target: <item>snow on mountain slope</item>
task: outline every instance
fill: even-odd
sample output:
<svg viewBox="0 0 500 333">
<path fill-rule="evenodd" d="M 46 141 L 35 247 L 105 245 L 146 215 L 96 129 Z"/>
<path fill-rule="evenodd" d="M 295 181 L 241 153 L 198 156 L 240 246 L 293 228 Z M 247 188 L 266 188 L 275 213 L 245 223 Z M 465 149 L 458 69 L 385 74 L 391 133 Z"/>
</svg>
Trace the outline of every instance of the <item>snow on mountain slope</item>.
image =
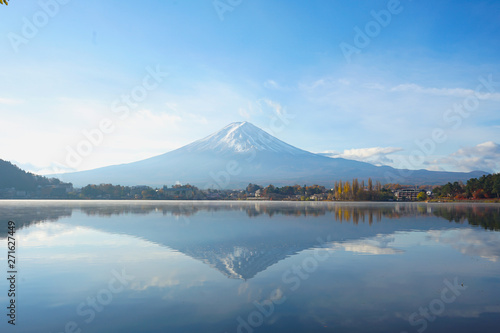
<svg viewBox="0 0 500 333">
<path fill-rule="evenodd" d="M 285 153 L 294 155 L 301 154 L 305 154 L 310 153 L 292 146 L 278 139 L 248 122 L 235 122 L 228 125 L 219 131 L 205 138 L 192 143 L 179 149 L 186 152 L 194 153 L 207 152 L 207 151 L 223 153 L 244 153 L 252 151 L 265 151 L 279 153 Z"/>
<path fill-rule="evenodd" d="M 331 186 L 338 180 L 352 180 L 353 178 L 378 180 L 382 182 L 395 182 L 407 184 L 441 184 L 451 181 L 465 181 L 470 178 L 481 176 L 481 172 L 469 173 L 439 172 L 416 170 L 409 172 L 403 172 L 387 166 L 378 167 L 368 163 L 340 158 L 331 158 L 312 153 L 289 145 L 248 122 L 236 122 L 207 137 L 170 152 L 143 160 L 131 163 L 60 175 L 53 175 L 64 181 L 71 182 L 76 186 L 83 186 L 90 184 L 110 183 L 124 185 L 147 185 L 157 187 L 178 183 L 187 183 L 203 188 L 243 188 L 251 182 L 263 185 L 273 184 L 278 186 L 300 184 L 316 184 Z"/>
</svg>

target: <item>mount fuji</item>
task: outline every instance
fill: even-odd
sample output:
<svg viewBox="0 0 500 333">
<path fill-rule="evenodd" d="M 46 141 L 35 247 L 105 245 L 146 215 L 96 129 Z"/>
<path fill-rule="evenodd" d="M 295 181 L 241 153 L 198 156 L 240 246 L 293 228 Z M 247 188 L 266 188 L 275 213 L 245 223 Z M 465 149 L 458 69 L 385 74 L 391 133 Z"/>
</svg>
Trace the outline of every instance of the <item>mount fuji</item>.
<svg viewBox="0 0 500 333">
<path fill-rule="evenodd" d="M 383 182 L 398 182 L 404 184 L 439 184 L 479 177 L 485 173 L 476 171 L 470 173 L 448 172 L 438 172 L 423 170 L 400 170 L 385 166 L 375 166 L 368 163 L 338 158 L 332 158 L 312 153 L 289 145 L 248 122 L 236 122 L 228 125 L 219 131 L 207 137 L 162 155 L 131 163 L 111 166 L 85 171 L 55 175 L 63 181 L 71 182 L 76 186 L 84 186 L 88 184 L 110 183 L 124 185 L 146 185 L 158 187 L 177 183 L 190 184 L 203 188 L 229 189 L 244 188 L 250 183 L 265 185 L 271 184 L 279 186 L 301 184 L 332 186 L 334 182 L 339 180 L 366 179 L 370 178 Z"/>
</svg>

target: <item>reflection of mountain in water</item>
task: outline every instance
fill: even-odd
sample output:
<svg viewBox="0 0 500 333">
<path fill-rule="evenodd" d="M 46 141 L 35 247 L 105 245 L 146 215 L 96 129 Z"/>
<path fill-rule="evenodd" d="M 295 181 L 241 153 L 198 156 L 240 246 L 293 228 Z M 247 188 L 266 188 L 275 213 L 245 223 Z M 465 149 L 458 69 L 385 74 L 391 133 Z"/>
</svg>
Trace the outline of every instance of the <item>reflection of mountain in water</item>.
<svg viewBox="0 0 500 333">
<path fill-rule="evenodd" d="M 408 203 L 369 204 L 357 203 L 283 203 L 183 202 L 154 203 L 148 202 L 72 202 L 61 205 L 44 203 L 22 206 L 0 204 L 1 217 L 16 220 L 18 227 L 44 220 L 54 221 L 63 216 L 71 216 L 73 209 L 82 212 L 90 217 L 97 216 L 101 218 L 70 219 L 65 223 L 74 223 L 113 234 L 119 233 L 133 236 L 171 248 L 203 262 L 215 268 L 230 278 L 249 279 L 277 262 L 304 250 L 322 246 L 325 242 L 345 243 L 392 234 L 396 231 L 426 230 L 436 230 L 450 228 L 440 217 L 456 222 L 456 228 L 466 227 L 465 221 L 498 231 L 499 206 L 490 205 L 431 205 Z M 140 214 L 140 218 L 124 218 L 132 214 Z"/>
<path fill-rule="evenodd" d="M 276 263 L 303 250 L 302 248 L 296 248 L 291 247 L 287 248 L 270 246 L 256 247 L 236 246 L 228 245 L 226 246 L 199 248 L 195 247 L 182 249 L 177 249 L 181 252 L 191 257 L 201 261 L 216 269 L 228 277 L 247 280 L 252 278 L 258 273 L 266 269 Z"/>
</svg>

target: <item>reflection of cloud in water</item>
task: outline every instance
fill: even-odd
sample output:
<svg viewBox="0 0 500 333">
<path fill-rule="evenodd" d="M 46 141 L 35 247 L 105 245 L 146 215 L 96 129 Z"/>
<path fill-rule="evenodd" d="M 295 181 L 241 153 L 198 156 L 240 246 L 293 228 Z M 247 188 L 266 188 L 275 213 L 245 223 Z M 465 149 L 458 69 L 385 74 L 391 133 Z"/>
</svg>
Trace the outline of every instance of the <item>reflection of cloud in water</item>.
<svg viewBox="0 0 500 333">
<path fill-rule="evenodd" d="M 447 306 L 444 313 L 439 317 L 458 318 L 479 318 L 487 314 L 500 314 L 500 305 L 491 305 L 469 304 L 463 304 L 457 309 L 458 305 L 454 303 L 452 306 Z M 412 312 L 402 312 L 398 311 L 394 313 L 394 317 L 407 321 Z"/>
<path fill-rule="evenodd" d="M 130 287 L 132 290 L 139 291 L 143 291 L 153 287 L 158 288 L 162 288 L 176 286 L 180 284 L 180 280 L 177 278 L 169 278 L 165 277 L 153 276 L 147 281 L 144 280 L 133 282 Z"/>
<path fill-rule="evenodd" d="M 143 239 L 131 236 L 118 234 L 112 234 L 93 229 L 89 227 L 74 226 L 56 222 L 52 223 L 43 222 L 35 224 L 16 232 L 16 240 L 22 250 L 23 260 L 35 260 L 38 264 L 55 265 L 63 260 L 67 263 L 73 262 L 77 264 L 107 260 L 111 263 L 115 262 L 116 258 L 126 257 L 129 262 L 144 262 L 144 257 L 150 260 L 180 257 L 182 254 Z M 0 240 L 1 245 L 4 240 Z"/>
<path fill-rule="evenodd" d="M 369 255 L 380 255 L 399 254 L 404 252 L 403 250 L 397 249 L 390 247 L 390 243 L 394 242 L 395 238 L 394 236 L 386 235 L 377 235 L 376 237 L 369 239 L 363 239 L 354 241 L 346 242 L 333 243 L 329 248 L 333 250 L 343 250 L 349 252 L 353 252 L 358 254 Z"/>
<path fill-rule="evenodd" d="M 477 256 L 496 263 L 500 257 L 500 238 L 498 233 L 490 232 L 485 232 L 472 229 L 461 229 L 459 230 L 450 230 L 444 231 L 432 230 L 428 232 L 430 239 L 442 244 L 446 244 L 466 255 L 473 256 Z"/>
<path fill-rule="evenodd" d="M 23 248 L 37 248 L 42 247 L 47 248 L 84 246 L 120 246 L 129 245 L 130 241 L 114 235 L 108 235 L 102 232 L 91 229 L 93 228 L 78 226 L 73 226 L 55 222 L 57 223 L 39 223 L 31 226 L 16 233 L 16 237 Z"/>
<path fill-rule="evenodd" d="M 481 306 L 476 306 L 475 308 L 465 309 L 452 309 L 446 310 L 447 315 L 451 317 L 476 318 L 478 318 L 486 313 L 500 313 L 500 305 L 483 305 Z"/>
</svg>

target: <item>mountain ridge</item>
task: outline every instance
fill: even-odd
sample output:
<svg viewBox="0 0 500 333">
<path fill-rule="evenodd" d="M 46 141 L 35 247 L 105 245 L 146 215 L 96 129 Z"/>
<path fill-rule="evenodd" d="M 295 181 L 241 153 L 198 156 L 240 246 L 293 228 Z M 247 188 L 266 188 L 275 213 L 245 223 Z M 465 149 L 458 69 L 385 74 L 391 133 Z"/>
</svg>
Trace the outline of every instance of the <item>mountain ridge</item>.
<svg viewBox="0 0 500 333">
<path fill-rule="evenodd" d="M 58 179 L 48 178 L 44 176 L 34 174 L 30 172 L 23 170 L 16 165 L 8 161 L 0 159 L 0 189 L 13 188 L 17 190 L 24 191 L 35 191 L 38 187 L 45 186 L 58 185 L 62 183 Z"/>
<path fill-rule="evenodd" d="M 461 181 L 480 176 L 485 173 L 479 171 L 467 173 L 453 172 L 439 172 L 424 170 L 400 170 L 387 166 L 377 166 L 364 162 L 323 156 L 289 145 L 252 124 L 248 122 L 234 122 L 214 133 L 175 150 L 143 160 L 130 163 L 110 166 L 85 171 L 56 175 L 61 179 L 71 182 L 77 186 L 84 186 L 88 184 L 110 183 L 124 185 L 137 185 L 160 186 L 178 183 L 187 183 L 203 188 L 243 188 L 250 183 L 282 185 L 306 184 L 316 184 L 333 187 L 334 182 L 340 180 L 352 180 L 353 178 L 378 180 L 384 183 L 396 181 L 405 184 L 441 184 L 451 181 Z"/>
</svg>

